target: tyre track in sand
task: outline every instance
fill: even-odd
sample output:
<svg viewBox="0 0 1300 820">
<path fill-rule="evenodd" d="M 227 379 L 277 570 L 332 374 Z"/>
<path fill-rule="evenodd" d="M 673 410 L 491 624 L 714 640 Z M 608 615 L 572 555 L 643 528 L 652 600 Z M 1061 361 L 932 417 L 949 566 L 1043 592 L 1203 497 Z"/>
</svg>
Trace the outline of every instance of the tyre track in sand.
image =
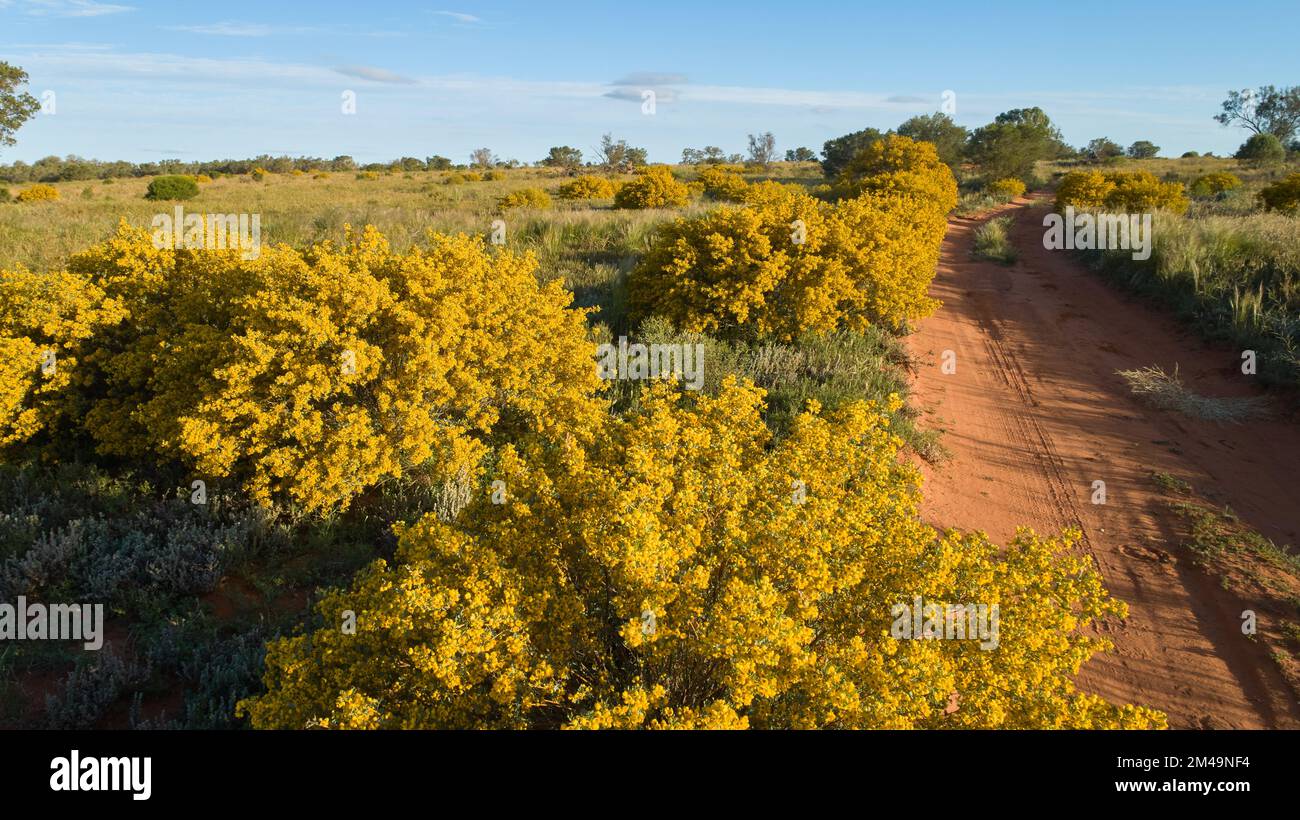
<svg viewBox="0 0 1300 820">
<path fill-rule="evenodd" d="M 1241 611 L 1247 607 L 1195 566 L 1178 543 L 1163 497 L 1150 477 L 1153 470 L 1167 472 L 1189 481 L 1210 499 L 1232 506 L 1244 521 L 1282 545 L 1300 541 L 1300 500 L 1295 473 L 1300 454 L 1300 430 L 1283 420 L 1224 427 L 1149 410 L 1134 401 L 1115 371 L 1155 364 L 1171 372 L 1176 363 L 1190 388 L 1209 395 L 1246 395 L 1254 389 L 1236 371 L 1237 352 L 1207 346 L 1160 312 L 1104 283 L 1063 252 L 1047 251 L 1041 243 L 1047 201 L 1039 195 L 998 210 L 1015 218 L 1012 239 L 1021 256 L 1013 267 L 970 259 L 974 228 L 990 216 L 951 219 L 931 294 L 944 305 L 908 338 L 909 353 L 919 362 L 912 395 L 925 426 L 942 428 L 952 459 L 938 466 L 919 464 L 926 480 L 922 514 L 931 525 L 984 531 L 999 542 L 1007 542 L 1021 524 L 1047 535 L 1072 526 L 1084 533 L 1080 547 L 1094 556 L 1110 593 L 1129 604 L 1128 619 L 1099 626 L 1116 650 L 1089 661 L 1079 675 L 1080 687 L 1112 700 L 1150 705 L 1168 713 L 1171 727 L 1300 728 L 1300 706 L 1265 651 L 1240 633 Z M 949 349 L 956 354 L 956 373 L 943 375 L 940 356 Z M 1106 504 L 1092 504 L 1094 480 L 1106 482 Z"/>
</svg>

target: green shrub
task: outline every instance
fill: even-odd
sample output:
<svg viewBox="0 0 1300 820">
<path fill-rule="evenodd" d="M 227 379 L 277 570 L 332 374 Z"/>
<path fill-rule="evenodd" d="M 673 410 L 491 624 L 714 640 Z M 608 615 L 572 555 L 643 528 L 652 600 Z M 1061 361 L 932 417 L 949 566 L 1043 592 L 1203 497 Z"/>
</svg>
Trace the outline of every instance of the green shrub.
<svg viewBox="0 0 1300 820">
<path fill-rule="evenodd" d="M 1235 156 L 1238 159 L 1246 161 L 1259 165 L 1271 165 L 1278 164 L 1284 161 L 1286 157 L 1286 149 L 1278 138 L 1272 134 L 1253 134 L 1239 149 Z"/>
<path fill-rule="evenodd" d="M 155 200 L 188 200 L 198 195 L 199 191 L 198 185 L 192 177 L 179 175 L 169 175 L 154 178 L 149 184 L 145 199 Z"/>
<path fill-rule="evenodd" d="M 978 227 L 974 234 L 973 256 L 1005 264 L 1013 264 L 1017 258 L 1017 253 L 1009 238 L 1009 233 L 1012 222 L 1009 217 L 997 217 L 986 222 Z"/>
</svg>

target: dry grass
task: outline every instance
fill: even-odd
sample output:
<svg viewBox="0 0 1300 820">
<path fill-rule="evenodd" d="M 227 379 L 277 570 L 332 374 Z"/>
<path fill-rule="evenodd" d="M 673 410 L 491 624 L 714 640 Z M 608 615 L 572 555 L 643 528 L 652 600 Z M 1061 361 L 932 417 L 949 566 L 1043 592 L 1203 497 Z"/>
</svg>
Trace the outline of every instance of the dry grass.
<svg viewBox="0 0 1300 820">
<path fill-rule="evenodd" d="M 1202 396 L 1187 389 L 1180 380 L 1177 367 L 1172 376 L 1156 365 L 1143 368 L 1116 372 L 1128 383 L 1132 392 L 1145 403 L 1158 409 L 1172 410 L 1192 418 L 1221 423 L 1238 423 L 1268 415 L 1268 405 L 1264 399 L 1257 397 L 1210 397 Z"/>
</svg>

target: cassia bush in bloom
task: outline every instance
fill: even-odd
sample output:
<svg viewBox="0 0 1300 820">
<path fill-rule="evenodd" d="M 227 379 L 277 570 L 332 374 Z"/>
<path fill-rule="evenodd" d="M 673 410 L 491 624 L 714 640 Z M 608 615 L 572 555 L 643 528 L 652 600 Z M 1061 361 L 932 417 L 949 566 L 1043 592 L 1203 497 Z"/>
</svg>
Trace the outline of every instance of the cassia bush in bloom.
<svg viewBox="0 0 1300 820">
<path fill-rule="evenodd" d="M 991 194 L 1009 200 L 1020 196 L 1024 194 L 1026 190 L 1026 186 L 1024 182 L 1016 178 L 1005 178 L 996 180 L 988 184 L 986 190 Z"/>
<path fill-rule="evenodd" d="M 69 388 L 78 369 L 82 344 L 100 331 L 122 320 L 125 314 L 119 302 L 105 298 L 103 291 L 83 276 L 68 273 L 40 274 L 21 268 L 11 271 L 0 271 L 0 446 L 22 442 L 58 421 L 57 396 Z"/>
<path fill-rule="evenodd" d="M 559 187 L 558 194 L 561 198 L 575 200 L 598 199 L 604 199 L 613 198 L 615 191 L 615 187 L 612 181 L 606 178 L 592 175 L 581 175 Z"/>
<path fill-rule="evenodd" d="M 1056 209 L 1062 213 L 1067 206 L 1082 211 L 1103 211 L 1119 213 L 1140 213 L 1165 209 L 1181 215 L 1190 205 L 1180 182 L 1163 182 L 1147 171 L 1120 172 L 1080 171 L 1066 174 L 1058 187 L 1055 203 Z"/>
<path fill-rule="evenodd" d="M 1242 182 L 1236 175 L 1226 172 L 1213 172 L 1199 177 L 1192 182 L 1189 188 L 1191 195 L 1198 198 L 1207 198 L 1215 196 L 1226 191 L 1241 187 Z"/>
<path fill-rule="evenodd" d="M 533 256 L 491 251 L 477 237 L 431 235 L 429 247 L 394 254 L 381 234 L 369 227 L 339 248 L 328 242 L 303 251 L 284 246 L 265 248 L 256 260 L 242 260 L 240 252 L 156 249 L 145 231 L 123 225 L 114 238 L 71 259 L 70 272 L 104 293 L 104 304 L 125 309 L 125 320 L 82 344 L 76 382 L 60 396 L 62 418 L 82 424 L 103 453 L 139 458 L 176 459 L 204 477 L 234 476 L 257 501 L 288 500 L 311 512 L 338 509 L 374 483 L 424 469 L 437 477 L 472 470 L 496 440 L 531 431 L 553 437 L 584 436 L 603 409 L 583 314 L 568 307 L 572 297 L 558 282 L 538 286 Z"/>
<path fill-rule="evenodd" d="M 866 193 L 893 193 L 928 199 L 945 215 L 956 206 L 958 198 L 957 184 L 950 168 L 941 161 L 933 143 L 913 140 L 904 136 L 890 135 L 868 145 L 851 159 L 839 176 L 837 187 L 842 196 L 851 198 Z"/>
<path fill-rule="evenodd" d="M 1086 633 L 1097 619 L 1124 614 L 1124 605 L 1107 597 L 1091 559 L 1070 553 L 1070 542 L 1022 533 L 1003 551 L 979 534 L 935 533 L 916 516 L 919 475 L 901 460 L 883 408 L 860 402 L 826 415 L 813 403 L 786 438 L 774 444 L 762 419 L 762 391 L 728 380 L 718 397 L 690 401 L 668 386 L 650 387 L 640 408 L 627 418 L 610 417 L 590 446 L 521 444 L 504 452 L 497 469 L 513 494 L 506 505 L 479 499 L 450 524 L 431 516 L 398 530 L 400 544 L 393 564 L 379 560 L 317 605 L 324 627 L 268 645 L 264 694 L 241 702 L 239 709 L 258 728 L 707 728 L 1148 727 L 1164 725 L 1163 715 L 1143 707 L 1117 706 L 1075 689 L 1073 675 L 1106 641 Z M 928 601 L 999 605 L 999 645 L 989 652 L 965 640 L 910 640 L 891 637 L 893 607 L 919 596 Z M 355 615 L 355 631 L 343 629 L 349 611 Z"/>
<path fill-rule="evenodd" d="M 36 184 L 19 192 L 16 197 L 16 201 L 25 203 L 28 202 L 57 201 L 59 198 L 59 192 L 55 187 L 43 184 Z"/>
<path fill-rule="evenodd" d="M 503 211 L 514 209 L 549 209 L 552 204 L 551 198 L 547 192 L 539 188 L 524 188 L 510 193 L 498 200 L 498 210 Z"/>
<path fill-rule="evenodd" d="M 614 203 L 616 208 L 625 209 L 640 209 L 676 207 L 686 205 L 690 198 L 690 192 L 686 185 L 675 179 L 670 169 L 664 166 L 645 166 L 637 170 L 635 178 L 621 186 L 616 193 Z"/>
<path fill-rule="evenodd" d="M 733 202 L 739 202 L 743 201 L 749 185 L 744 178 L 737 173 L 719 168 L 710 166 L 703 169 L 699 175 L 699 180 L 702 184 L 704 193 L 714 200 Z"/>
<path fill-rule="evenodd" d="M 933 185 L 915 195 L 901 186 L 903 175 L 895 173 L 892 186 L 828 205 L 795 187 L 768 181 L 747 187 L 743 207 L 725 206 L 697 217 L 679 219 L 659 229 L 651 247 L 627 281 L 632 318 L 662 315 L 684 330 L 729 335 L 770 335 L 787 340 L 809 331 L 828 331 L 841 326 L 859 330 L 876 323 L 896 329 L 933 311 L 935 304 L 927 295 L 947 222 Z"/>
</svg>

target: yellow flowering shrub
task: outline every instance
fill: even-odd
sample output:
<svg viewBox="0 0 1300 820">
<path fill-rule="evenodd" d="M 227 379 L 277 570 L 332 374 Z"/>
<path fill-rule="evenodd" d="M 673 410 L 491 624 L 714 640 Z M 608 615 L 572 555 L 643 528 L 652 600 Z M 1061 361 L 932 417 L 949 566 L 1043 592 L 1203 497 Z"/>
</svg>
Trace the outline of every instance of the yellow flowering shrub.
<svg viewBox="0 0 1300 820">
<path fill-rule="evenodd" d="M 146 231 L 123 225 L 114 239 L 75 256 L 69 265 L 129 313 L 121 326 L 83 346 L 82 385 L 68 396 L 67 418 L 81 420 L 103 453 L 139 458 L 175 459 L 204 476 L 234 476 L 257 501 L 288 500 L 309 511 L 339 509 L 369 486 L 419 470 L 441 477 L 472 469 L 495 442 L 525 433 L 583 438 L 603 409 L 582 311 L 569 309 L 572 296 L 557 282 L 537 284 L 534 256 L 490 251 L 478 237 L 431 235 L 429 246 L 395 254 L 379 232 L 369 227 L 339 247 L 329 242 L 301 251 L 286 246 L 264 247 L 256 260 L 241 259 L 241 252 L 156 249 Z"/>
<path fill-rule="evenodd" d="M 699 175 L 699 180 L 703 186 L 703 192 L 714 200 L 733 202 L 739 202 L 743 200 L 749 185 L 744 178 L 737 173 L 710 166 L 703 169 Z"/>
<path fill-rule="evenodd" d="M 0 271 L 0 446 L 21 442 L 57 422 L 57 397 L 73 383 L 82 356 L 81 345 L 98 331 L 122 320 L 124 312 L 117 300 L 105 299 L 102 291 L 83 277 L 67 273 L 39 274 L 20 267 L 12 271 Z"/>
<path fill-rule="evenodd" d="M 746 188 L 743 207 L 724 206 L 697 217 L 679 219 L 658 229 L 650 248 L 627 281 L 631 317 L 636 320 L 659 314 L 685 330 L 731 335 L 747 333 L 789 339 L 808 331 L 827 331 L 841 326 L 860 330 L 873 323 L 898 328 L 933 311 L 936 303 L 927 296 L 946 226 L 945 216 L 931 197 L 893 191 L 866 194 L 832 204 L 821 202 L 798 187 L 765 181 Z"/>
<path fill-rule="evenodd" d="M 42 184 L 36 184 L 18 192 L 15 198 L 17 202 L 31 202 L 56 201 L 60 198 L 57 188 L 50 185 Z"/>
<path fill-rule="evenodd" d="M 480 182 L 484 180 L 483 176 L 480 172 L 467 171 L 461 175 L 463 180 L 467 182 Z"/>
<path fill-rule="evenodd" d="M 349 589 L 329 592 L 316 607 L 324 626 L 268 645 L 264 693 L 237 706 L 256 728 L 1030 728 L 1160 727 L 1165 717 L 1147 708 L 1113 704 L 1076 690 L 1072 679 L 1086 659 L 1109 645 L 1090 631 L 1096 620 L 1124 615 L 1124 604 L 1108 598 L 1091 558 L 1070 552 L 1071 538 L 1043 539 L 1025 530 L 1002 550 L 980 534 L 936 533 L 917 517 L 919 474 L 901 460 L 886 408 L 859 402 L 828 414 L 812 403 L 786 438 L 774 443 L 762 418 L 763 391 L 729 378 L 716 398 L 689 399 L 667 385 L 653 386 L 631 416 L 610 418 L 591 444 L 521 442 L 503 453 L 495 475 L 511 489 L 508 504 L 493 504 L 483 495 L 450 524 L 431 517 L 396 529 L 401 540 L 392 564 L 380 559 L 357 575 Z M 934 603 L 998 607 L 996 637 L 989 641 L 913 639 L 897 632 L 897 608 L 919 598 Z"/>
<path fill-rule="evenodd" d="M 1235 175 L 1228 172 L 1213 172 L 1199 177 L 1193 181 L 1189 187 L 1191 195 L 1198 198 L 1207 198 L 1215 196 L 1226 191 L 1241 187 L 1242 181 Z"/>
<path fill-rule="evenodd" d="M 498 199 L 498 209 L 502 212 L 513 209 L 549 209 L 552 205 L 552 200 L 547 192 L 539 188 L 524 188 L 510 193 Z"/>
<path fill-rule="evenodd" d="M 591 175 L 581 175 L 559 187 L 558 194 L 561 198 L 574 200 L 603 199 L 613 198 L 615 191 L 615 187 L 612 181 L 603 177 Z"/>
<path fill-rule="evenodd" d="M 929 199 L 945 215 L 956 207 L 958 196 L 957 184 L 950 168 L 941 161 L 933 143 L 913 140 L 904 136 L 890 135 L 872 143 L 857 153 L 847 164 L 837 180 L 837 189 L 842 196 L 851 198 L 866 193 L 899 193 Z"/>
<path fill-rule="evenodd" d="M 254 181 L 263 181 L 268 177 L 270 172 L 263 168 L 259 167 L 255 167 L 250 173 L 250 175 Z"/>
<path fill-rule="evenodd" d="M 690 198 L 690 192 L 686 185 L 675 179 L 670 169 L 665 166 L 646 166 L 637 170 L 635 178 L 623 184 L 616 192 L 614 202 L 616 208 L 631 209 L 665 208 L 686 205 Z"/>
<path fill-rule="evenodd" d="M 1020 196 L 1024 194 L 1026 190 L 1026 186 L 1024 182 L 1017 178 L 1006 178 L 993 181 L 986 186 L 987 192 L 995 196 L 1005 198 L 1009 200 Z"/>
<path fill-rule="evenodd" d="M 1102 211 L 1122 213 L 1140 213 L 1161 209 L 1182 214 L 1190 205 L 1180 182 L 1163 182 L 1148 171 L 1123 172 L 1077 171 L 1065 174 L 1056 192 L 1055 209 L 1062 213 L 1068 206 L 1080 211 Z"/>
<path fill-rule="evenodd" d="M 1266 210 L 1287 213 L 1295 213 L 1300 210 L 1300 173 L 1294 173 L 1260 190 L 1258 197 Z"/>
</svg>

